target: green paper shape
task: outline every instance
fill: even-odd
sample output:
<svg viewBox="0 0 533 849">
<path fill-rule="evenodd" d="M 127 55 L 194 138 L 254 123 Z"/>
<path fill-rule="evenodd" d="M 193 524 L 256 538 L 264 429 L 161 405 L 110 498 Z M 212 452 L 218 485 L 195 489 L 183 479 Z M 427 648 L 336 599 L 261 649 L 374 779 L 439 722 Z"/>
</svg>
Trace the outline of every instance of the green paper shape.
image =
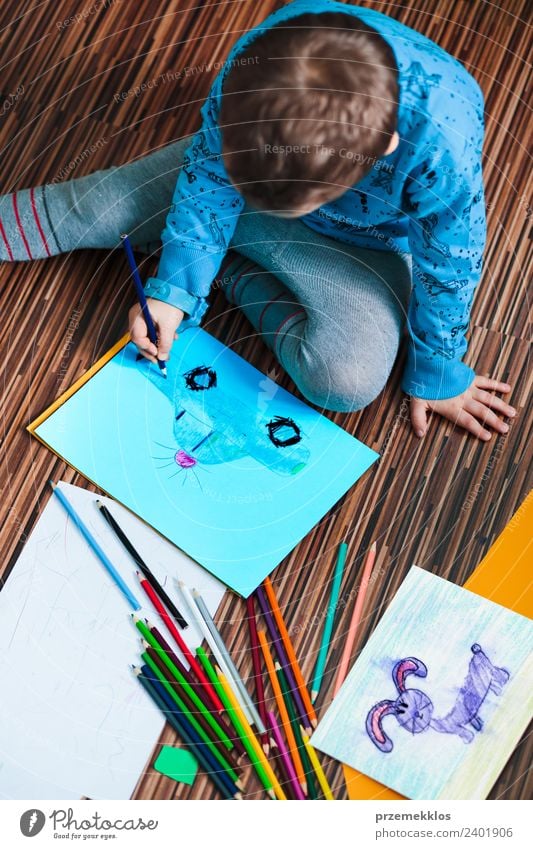
<svg viewBox="0 0 533 849">
<path fill-rule="evenodd" d="M 159 754 L 153 766 L 154 769 L 178 782 L 184 783 L 188 785 L 192 785 L 195 779 L 198 769 L 198 764 L 194 756 L 186 749 L 165 745 L 163 745 Z"/>
</svg>

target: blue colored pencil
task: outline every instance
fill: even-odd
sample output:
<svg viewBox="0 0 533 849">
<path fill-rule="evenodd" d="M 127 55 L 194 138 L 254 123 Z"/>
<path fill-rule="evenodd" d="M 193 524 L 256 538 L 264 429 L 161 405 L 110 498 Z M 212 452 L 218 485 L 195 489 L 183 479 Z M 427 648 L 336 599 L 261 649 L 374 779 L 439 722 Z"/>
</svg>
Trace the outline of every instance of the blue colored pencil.
<svg viewBox="0 0 533 849">
<path fill-rule="evenodd" d="M 122 234 L 121 238 L 127 257 L 130 267 L 137 296 L 147 328 L 148 336 L 151 342 L 157 347 L 157 333 L 150 314 L 138 268 L 136 264 L 131 243 L 127 234 Z M 166 378 L 167 374 L 165 361 L 157 359 L 157 363 L 162 374 Z"/>
<path fill-rule="evenodd" d="M 140 610 L 141 606 L 129 588 L 83 521 L 60 488 L 53 481 L 49 481 L 54 493 L 78 529 L 124 595 L 134 610 Z"/>
<path fill-rule="evenodd" d="M 334 618 L 340 590 L 345 562 L 348 548 L 344 542 L 340 543 L 333 578 L 331 593 L 328 606 L 321 643 L 314 673 L 311 691 L 311 698 L 313 705 L 318 696 L 322 681 L 333 628 Z"/>
<path fill-rule="evenodd" d="M 152 676 L 148 667 L 144 666 L 140 669 L 133 667 L 134 673 L 143 687 L 161 711 L 169 723 L 184 741 L 192 750 L 195 757 L 204 770 L 209 774 L 213 782 L 221 794 L 227 799 L 237 799 L 242 798 L 239 789 L 229 778 L 215 761 L 208 748 L 201 740 L 192 726 L 177 709 L 175 704 L 171 704 L 163 688 Z"/>
</svg>

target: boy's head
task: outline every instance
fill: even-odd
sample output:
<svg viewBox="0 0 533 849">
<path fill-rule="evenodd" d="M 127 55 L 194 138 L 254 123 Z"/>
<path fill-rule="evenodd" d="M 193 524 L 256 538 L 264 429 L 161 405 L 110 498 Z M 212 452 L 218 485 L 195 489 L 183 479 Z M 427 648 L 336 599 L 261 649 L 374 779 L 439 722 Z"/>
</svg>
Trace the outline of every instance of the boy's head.
<svg viewBox="0 0 533 849">
<path fill-rule="evenodd" d="M 379 34 L 352 15 L 340 12 L 300 15 L 265 31 L 232 63 L 225 75 L 220 120 L 223 137 L 223 159 L 228 175 L 246 201 L 256 208 L 289 217 L 302 215 L 339 196 L 365 176 L 376 160 L 394 148 L 397 139 L 398 71 L 393 51 Z"/>
</svg>

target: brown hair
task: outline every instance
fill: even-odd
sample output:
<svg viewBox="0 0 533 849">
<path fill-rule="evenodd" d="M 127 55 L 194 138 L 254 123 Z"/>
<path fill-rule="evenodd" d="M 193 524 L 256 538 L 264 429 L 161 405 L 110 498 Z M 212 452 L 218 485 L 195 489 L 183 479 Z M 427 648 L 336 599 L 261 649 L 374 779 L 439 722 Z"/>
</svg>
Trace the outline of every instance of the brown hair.
<svg viewBox="0 0 533 849">
<path fill-rule="evenodd" d="M 220 124 L 223 136 L 223 158 L 227 173 L 245 199 L 253 206 L 275 212 L 296 210 L 309 205 L 318 206 L 339 196 L 363 177 L 386 151 L 396 127 L 398 94 L 398 70 L 392 49 L 377 32 L 349 13 L 301 14 L 260 33 L 229 65 L 224 79 Z"/>
</svg>

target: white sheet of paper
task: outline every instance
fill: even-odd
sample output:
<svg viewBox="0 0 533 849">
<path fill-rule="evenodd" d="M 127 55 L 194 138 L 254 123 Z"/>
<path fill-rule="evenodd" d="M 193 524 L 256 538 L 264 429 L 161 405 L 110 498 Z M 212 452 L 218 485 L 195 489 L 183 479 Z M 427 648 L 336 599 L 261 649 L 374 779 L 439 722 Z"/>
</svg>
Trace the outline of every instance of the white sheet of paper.
<svg viewBox="0 0 533 849">
<path fill-rule="evenodd" d="M 140 635 L 132 623 L 129 604 L 69 518 L 56 497 L 49 500 L 0 594 L 0 677 L 3 692 L 0 701 L 0 799 L 75 799 L 84 796 L 96 799 L 129 799 L 164 725 L 164 719 L 132 675 L 131 663 L 140 664 Z M 100 496 L 138 551 L 189 622 L 174 586 L 174 577 L 199 590 L 214 615 L 226 587 L 115 501 Z M 63 482 L 60 486 L 144 607 L 139 615 L 148 617 L 173 644 L 136 579 L 134 563 L 101 516 L 95 504 L 97 495 Z M 202 637 L 192 622 L 181 634 L 192 649 L 201 644 Z"/>
</svg>

